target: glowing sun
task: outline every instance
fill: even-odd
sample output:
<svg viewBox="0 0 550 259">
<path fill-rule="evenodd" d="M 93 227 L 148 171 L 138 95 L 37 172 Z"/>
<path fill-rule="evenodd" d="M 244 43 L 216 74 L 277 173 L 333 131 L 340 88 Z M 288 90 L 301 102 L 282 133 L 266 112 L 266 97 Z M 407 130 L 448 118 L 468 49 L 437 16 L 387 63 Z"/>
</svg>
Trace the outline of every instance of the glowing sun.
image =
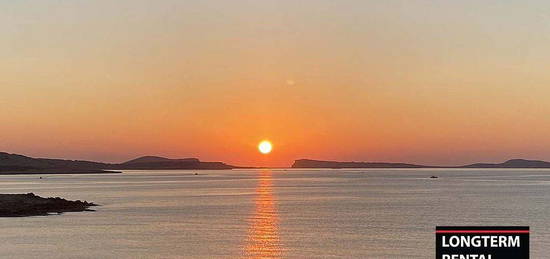
<svg viewBox="0 0 550 259">
<path fill-rule="evenodd" d="M 258 144 L 258 150 L 263 154 L 268 154 L 270 153 L 272 149 L 272 145 L 270 141 L 264 140 Z"/>
</svg>

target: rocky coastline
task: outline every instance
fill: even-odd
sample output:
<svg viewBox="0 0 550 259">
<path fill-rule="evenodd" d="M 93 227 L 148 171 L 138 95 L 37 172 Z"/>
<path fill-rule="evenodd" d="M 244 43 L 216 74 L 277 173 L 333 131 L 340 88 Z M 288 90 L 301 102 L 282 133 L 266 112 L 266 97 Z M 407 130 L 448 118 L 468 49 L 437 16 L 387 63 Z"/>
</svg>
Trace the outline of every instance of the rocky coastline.
<svg viewBox="0 0 550 259">
<path fill-rule="evenodd" d="M 92 211 L 89 207 L 98 206 L 98 205 L 90 202 L 77 200 L 78 201 L 72 201 L 57 197 L 44 198 L 36 195 L 33 193 L 29 193 L 25 194 L 0 194 L 0 217 L 13 217 L 36 216 L 43 216 L 55 214 L 60 214 L 64 212 L 69 212 Z"/>
</svg>

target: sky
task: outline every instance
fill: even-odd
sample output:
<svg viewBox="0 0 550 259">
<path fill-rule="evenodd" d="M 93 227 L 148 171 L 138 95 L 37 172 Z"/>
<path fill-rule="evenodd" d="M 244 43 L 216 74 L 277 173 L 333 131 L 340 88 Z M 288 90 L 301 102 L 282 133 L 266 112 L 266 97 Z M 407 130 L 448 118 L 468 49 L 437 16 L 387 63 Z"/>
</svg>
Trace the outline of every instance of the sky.
<svg viewBox="0 0 550 259">
<path fill-rule="evenodd" d="M 456 165 L 477 162 L 501 162 L 511 158 L 550 159 L 550 1 L 499 1 L 333 0 L 249 0 L 143 1 L 139 0 L 99 1 L 70 0 L 14 1 L 0 0 L 0 151 L 32 156 L 119 162 L 143 155 L 158 155 L 176 158 L 197 157 L 205 161 L 221 161 L 236 165 L 265 166 L 290 166 L 295 159 L 306 158 L 330 160 L 404 162 L 439 165 Z M 271 140 L 274 147 L 270 155 L 261 155 L 255 146 L 263 139 Z"/>
</svg>

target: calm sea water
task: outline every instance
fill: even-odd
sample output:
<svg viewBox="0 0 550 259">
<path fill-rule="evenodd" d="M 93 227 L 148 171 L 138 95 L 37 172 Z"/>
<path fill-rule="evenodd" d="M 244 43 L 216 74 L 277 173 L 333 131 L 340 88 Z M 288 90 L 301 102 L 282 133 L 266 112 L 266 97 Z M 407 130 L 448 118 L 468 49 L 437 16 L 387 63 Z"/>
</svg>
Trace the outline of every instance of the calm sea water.
<svg viewBox="0 0 550 259">
<path fill-rule="evenodd" d="M 434 230 L 436 225 L 531 225 L 531 258 L 547 258 L 550 239 L 550 170 L 522 170 L 376 169 L 364 170 L 243 170 L 221 171 L 191 171 L 126 171 L 122 174 L 110 175 L 45 175 L 42 180 L 37 176 L 0 176 L 0 193 L 22 193 L 31 192 L 43 196 L 54 196 L 92 201 L 103 205 L 94 212 L 81 212 L 41 217 L 0 218 L 0 257 L 5 258 L 290 258 L 434 258 Z M 438 175 L 439 179 L 428 179 L 432 175 Z"/>
</svg>

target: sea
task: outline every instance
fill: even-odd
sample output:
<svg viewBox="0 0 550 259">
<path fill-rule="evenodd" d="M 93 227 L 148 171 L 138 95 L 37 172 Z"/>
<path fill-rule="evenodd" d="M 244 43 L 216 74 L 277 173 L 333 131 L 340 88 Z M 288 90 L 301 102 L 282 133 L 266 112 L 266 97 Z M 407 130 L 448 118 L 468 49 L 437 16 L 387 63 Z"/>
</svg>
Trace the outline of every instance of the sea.
<svg viewBox="0 0 550 259">
<path fill-rule="evenodd" d="M 435 258 L 435 226 L 529 226 L 531 258 L 548 258 L 550 243 L 550 170 L 536 169 L 245 169 L 237 170 L 125 171 L 121 174 L 53 175 L 0 175 L 0 193 L 33 193 L 45 197 L 60 197 L 73 200 L 87 200 L 101 205 L 92 211 L 67 213 L 45 216 L 0 218 L 0 258 Z"/>
</svg>

